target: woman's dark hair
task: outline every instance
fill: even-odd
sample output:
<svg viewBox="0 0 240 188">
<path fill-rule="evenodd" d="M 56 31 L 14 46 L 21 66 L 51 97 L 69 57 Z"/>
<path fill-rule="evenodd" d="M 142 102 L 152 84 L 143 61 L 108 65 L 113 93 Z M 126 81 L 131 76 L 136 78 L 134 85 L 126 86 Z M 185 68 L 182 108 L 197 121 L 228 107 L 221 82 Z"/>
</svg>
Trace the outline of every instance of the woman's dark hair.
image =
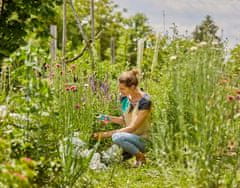
<svg viewBox="0 0 240 188">
<path fill-rule="evenodd" d="M 119 83 L 125 84 L 128 87 L 130 87 L 134 85 L 134 86 L 138 86 L 138 81 L 139 83 L 138 76 L 140 73 L 141 72 L 137 69 L 132 69 L 132 70 L 124 72 L 120 75 L 119 79 Z"/>
</svg>

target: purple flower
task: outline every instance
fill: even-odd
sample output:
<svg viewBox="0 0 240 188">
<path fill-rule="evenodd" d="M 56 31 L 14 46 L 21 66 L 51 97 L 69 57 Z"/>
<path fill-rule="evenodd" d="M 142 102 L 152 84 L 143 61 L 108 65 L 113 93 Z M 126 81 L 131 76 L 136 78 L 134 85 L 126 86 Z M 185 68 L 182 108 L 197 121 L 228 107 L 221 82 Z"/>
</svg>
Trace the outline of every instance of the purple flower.
<svg viewBox="0 0 240 188">
<path fill-rule="evenodd" d="M 101 83 L 100 81 L 100 90 L 105 94 L 103 95 L 108 96 L 109 92 L 109 86 L 107 82 L 103 82 Z"/>
<path fill-rule="evenodd" d="M 92 76 L 90 76 L 89 79 L 89 84 L 92 90 L 92 91 L 96 92 L 97 88 L 97 83 L 94 75 Z"/>
</svg>

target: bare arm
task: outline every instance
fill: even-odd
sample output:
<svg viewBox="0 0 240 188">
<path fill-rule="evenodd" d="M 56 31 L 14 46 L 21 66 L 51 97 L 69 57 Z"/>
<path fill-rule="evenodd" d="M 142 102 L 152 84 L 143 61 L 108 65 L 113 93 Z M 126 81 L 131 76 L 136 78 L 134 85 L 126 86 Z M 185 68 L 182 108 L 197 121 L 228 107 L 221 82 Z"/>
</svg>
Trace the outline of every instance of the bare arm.
<svg viewBox="0 0 240 188">
<path fill-rule="evenodd" d="M 131 122 L 129 126 L 116 130 L 112 134 L 116 132 L 126 132 L 131 133 L 135 131 L 140 127 L 141 127 L 142 124 L 146 119 L 150 113 L 150 110 L 140 110 L 142 111 L 138 111 L 136 118 L 134 118 Z"/>
<path fill-rule="evenodd" d="M 99 139 L 101 138 L 105 138 L 113 136 L 111 135 L 118 132 L 126 132 L 131 133 L 138 129 L 149 115 L 150 114 L 150 110 L 142 110 L 138 112 L 136 118 L 134 118 L 131 122 L 129 126 L 119 129 L 105 132 L 96 133 L 94 136 L 94 137 Z"/>
<path fill-rule="evenodd" d="M 125 122 L 123 116 L 118 116 L 120 117 L 114 116 L 109 116 L 110 120 L 110 122 L 115 123 L 120 125 L 125 126 Z"/>
</svg>

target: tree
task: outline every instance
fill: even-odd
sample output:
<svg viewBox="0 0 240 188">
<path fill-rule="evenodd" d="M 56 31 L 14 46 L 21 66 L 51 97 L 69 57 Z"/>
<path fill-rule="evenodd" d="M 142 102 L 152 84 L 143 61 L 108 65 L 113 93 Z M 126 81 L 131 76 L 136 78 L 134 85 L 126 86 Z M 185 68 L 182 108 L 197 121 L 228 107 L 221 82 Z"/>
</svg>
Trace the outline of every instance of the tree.
<svg viewBox="0 0 240 188">
<path fill-rule="evenodd" d="M 98 56 L 100 60 L 104 60 L 109 57 L 107 57 L 107 50 L 110 46 L 110 41 L 113 36 L 117 42 L 121 34 L 121 30 L 123 29 L 124 19 L 121 12 L 115 10 L 117 6 L 116 4 L 109 0 L 102 0 L 100 1 L 95 1 L 94 5 L 95 11 L 94 18 L 95 16 L 95 37 L 100 31 L 99 37 L 95 41 L 95 47 L 97 48 Z M 68 47 L 69 55 L 80 46 L 81 47 L 83 43 L 83 39 L 79 32 L 72 10 L 68 5 L 67 16 L 67 31 Z M 87 0 L 78 0 L 74 2 L 74 7 L 76 10 L 82 25 L 85 34 L 90 40 L 91 32 L 91 28 L 90 7 L 90 0 L 86 1 Z M 58 30 L 58 35 L 61 36 L 62 34 L 61 9 L 57 10 L 58 14 L 57 24 L 59 29 Z M 61 48 L 62 41 L 59 39 L 58 43 Z"/>
<path fill-rule="evenodd" d="M 220 39 L 216 34 L 219 28 L 214 22 L 211 17 L 212 16 L 207 15 L 200 25 L 197 25 L 194 32 L 193 33 L 193 37 L 195 41 L 210 41 L 215 41 L 219 42 L 220 40 Z"/>
<path fill-rule="evenodd" d="M 49 26 L 54 20 L 54 14 L 55 16 L 54 8 L 56 4 L 60 4 L 62 0 L 46 0 L 42 1 L 30 0 L 2 0 L 1 6 L 0 19 L 0 36 L 1 40 L 0 47 L 0 60 L 8 56 L 26 42 L 26 36 L 33 31 L 36 35 L 36 37 L 48 36 L 49 32 Z"/>
</svg>

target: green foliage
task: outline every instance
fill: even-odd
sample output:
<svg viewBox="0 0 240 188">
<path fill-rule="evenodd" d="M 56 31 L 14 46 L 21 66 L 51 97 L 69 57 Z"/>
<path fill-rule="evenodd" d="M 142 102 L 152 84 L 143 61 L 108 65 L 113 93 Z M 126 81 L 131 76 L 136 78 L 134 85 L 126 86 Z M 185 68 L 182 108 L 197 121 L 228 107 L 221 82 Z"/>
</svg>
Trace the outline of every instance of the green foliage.
<svg viewBox="0 0 240 188">
<path fill-rule="evenodd" d="M 36 175 L 35 166 L 36 168 L 36 162 L 33 160 L 29 158 L 23 157 L 19 159 L 11 159 L 10 156 L 11 151 L 12 153 L 9 142 L 10 141 L 0 138 L 0 148 L 1 156 L 0 161 L 1 159 L 0 172 L 0 186 L 5 188 L 6 187 L 17 187 L 15 186 L 22 187 L 28 187 L 33 186 L 34 188 L 33 180 Z"/>
<path fill-rule="evenodd" d="M 24 156 L 28 156 L 38 161 L 42 157 L 45 159 L 43 167 L 38 165 L 37 169 L 39 176 L 34 178 L 34 182 L 41 184 L 43 183 L 51 177 L 52 183 L 54 185 L 54 178 L 49 170 L 40 170 L 43 168 L 51 169 L 56 167 L 48 167 L 53 165 L 45 161 L 58 161 L 58 151 L 59 135 L 54 134 L 56 127 L 51 124 L 51 117 L 56 115 L 57 111 L 52 106 L 54 102 L 53 90 L 49 87 L 49 83 L 45 78 L 46 74 L 43 67 L 48 59 L 45 53 L 37 48 L 31 46 L 27 46 L 21 48 L 11 55 L 10 58 L 5 61 L 5 65 L 11 70 L 9 77 L 11 77 L 11 81 L 8 92 L 8 106 L 10 113 L 2 128 L 2 130 L 5 136 L 11 138 L 11 151 L 12 149 L 11 158 L 19 159 Z M 37 55 L 42 54 L 41 58 Z"/>
<path fill-rule="evenodd" d="M 228 63 L 229 64 L 232 66 L 227 66 L 230 68 L 229 73 L 230 74 L 232 74 L 232 76 L 237 77 L 239 77 L 240 73 L 240 45 L 235 46 L 231 51 L 231 54 L 230 59 Z"/>
<path fill-rule="evenodd" d="M 95 7 L 95 35 L 99 34 L 98 38 L 95 42 L 95 46 L 97 49 L 97 58 L 101 60 L 110 59 L 110 58 L 106 56 L 106 51 L 110 46 L 110 40 L 113 36 L 117 42 L 121 34 L 122 28 L 123 30 L 124 19 L 121 12 L 115 10 L 116 6 L 112 1 L 108 0 L 102 0 L 100 1 L 96 1 L 94 5 Z M 76 19 L 75 21 L 74 15 L 70 7 L 71 6 L 67 6 L 67 31 L 68 39 L 70 42 L 68 46 L 68 51 L 76 50 L 80 47 L 83 47 L 84 42 L 82 37 L 76 24 Z M 90 1 L 79 0 L 74 2 L 74 5 L 82 24 L 84 30 L 89 40 L 91 35 L 91 31 L 90 8 Z M 62 32 L 62 19 L 61 17 L 62 15 L 60 7 L 57 12 L 58 12 L 58 36 L 62 35 L 61 30 Z M 63 46 L 62 45 L 62 41 L 60 36 L 58 39 L 59 47 Z"/>
<path fill-rule="evenodd" d="M 37 37 L 42 36 L 48 36 L 49 25 L 54 21 L 54 7 L 62 2 L 59 0 L 36 1 L 32 0 L 28 1 L 29 0 L 10 0 L 12 1 L 2 0 L 2 9 L 0 19 L 0 36 L 1 40 L 0 49 L 0 61 L 3 57 L 7 57 L 22 45 L 26 44 L 25 37 L 29 32 L 34 32 Z"/>
</svg>

